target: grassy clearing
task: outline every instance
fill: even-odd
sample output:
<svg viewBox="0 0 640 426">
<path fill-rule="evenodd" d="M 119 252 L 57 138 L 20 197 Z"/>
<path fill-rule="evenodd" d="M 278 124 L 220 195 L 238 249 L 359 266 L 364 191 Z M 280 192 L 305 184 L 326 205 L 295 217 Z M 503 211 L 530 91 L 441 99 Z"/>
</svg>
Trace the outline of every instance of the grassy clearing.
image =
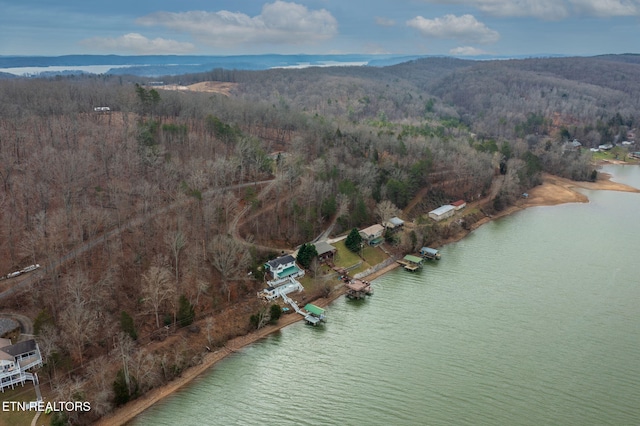
<svg viewBox="0 0 640 426">
<path fill-rule="evenodd" d="M 27 382 L 24 387 L 19 386 L 12 390 L 5 390 L 5 392 L 0 394 L 0 404 L 5 401 L 14 401 L 25 402 L 36 401 L 36 394 L 32 384 Z M 0 417 L 0 426 L 26 426 L 30 425 L 32 420 L 37 412 L 31 411 L 3 411 Z M 49 416 L 45 416 L 43 412 L 38 420 L 38 426 L 43 425 L 48 425 L 50 422 Z"/>
<path fill-rule="evenodd" d="M 373 266 L 382 262 L 388 257 L 379 247 L 366 246 L 363 251 L 363 256 L 365 260 L 368 265 Z"/>
<path fill-rule="evenodd" d="M 342 240 L 332 245 L 338 250 L 334 258 L 335 266 L 346 268 L 350 267 L 363 260 L 357 254 L 350 251 L 345 245 L 345 240 Z"/>
</svg>

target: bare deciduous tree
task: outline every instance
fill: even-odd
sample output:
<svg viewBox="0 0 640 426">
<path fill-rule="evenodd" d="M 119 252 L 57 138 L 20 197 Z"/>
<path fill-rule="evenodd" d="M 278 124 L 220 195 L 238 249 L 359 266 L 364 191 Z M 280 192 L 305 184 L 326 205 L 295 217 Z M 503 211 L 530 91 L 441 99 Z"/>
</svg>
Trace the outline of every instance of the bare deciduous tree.
<svg viewBox="0 0 640 426">
<path fill-rule="evenodd" d="M 175 288 L 171 283 L 171 273 L 165 267 L 159 266 L 151 266 L 146 272 L 142 274 L 142 292 L 144 299 L 144 303 L 150 307 L 154 314 L 157 328 L 160 328 L 159 313 L 164 303 L 172 299 L 175 294 Z"/>
<path fill-rule="evenodd" d="M 400 209 L 394 204 L 388 200 L 383 200 L 377 204 L 375 212 L 376 216 L 381 223 L 385 223 L 390 219 L 399 215 Z"/>
<path fill-rule="evenodd" d="M 187 241 L 184 233 L 179 229 L 165 234 L 165 242 L 169 247 L 172 253 L 174 259 L 175 265 L 175 271 L 176 287 L 178 286 L 179 278 L 179 260 L 180 254 L 182 250 L 185 246 Z"/>
<path fill-rule="evenodd" d="M 208 257 L 211 264 L 221 274 L 222 280 L 222 285 L 227 294 L 227 300 L 230 301 L 231 289 L 228 282 L 237 276 L 248 267 L 250 260 L 249 252 L 243 243 L 235 240 L 231 237 L 226 235 L 216 235 L 208 245 Z"/>
</svg>

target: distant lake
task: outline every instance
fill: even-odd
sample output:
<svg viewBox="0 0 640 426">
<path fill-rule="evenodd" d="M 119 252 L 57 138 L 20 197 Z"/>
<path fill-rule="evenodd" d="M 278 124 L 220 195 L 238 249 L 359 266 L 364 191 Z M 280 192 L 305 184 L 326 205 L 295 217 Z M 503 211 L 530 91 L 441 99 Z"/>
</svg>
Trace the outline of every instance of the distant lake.
<svg viewBox="0 0 640 426">
<path fill-rule="evenodd" d="M 428 262 L 418 274 L 397 269 L 374 281 L 375 296 L 358 303 L 341 298 L 327 308 L 329 323 L 316 329 L 298 322 L 225 359 L 187 387 L 138 416 L 133 425 L 243 425 L 247 424 L 292 425 L 627 425 L 640 423 L 640 265 L 638 261 L 640 194 L 584 190 L 591 202 L 531 208 L 482 226 L 467 237 L 442 249 L 442 260 Z M 617 180 L 640 188 L 640 167 L 607 166 L 603 168 Z"/>
<path fill-rule="evenodd" d="M 48 73 L 70 71 L 80 71 L 88 73 L 101 74 L 107 73 L 110 69 L 117 68 L 126 68 L 132 65 L 86 65 L 84 66 L 57 66 L 35 67 L 24 67 L 4 68 L 0 68 L 0 72 L 8 73 L 19 76 L 36 76 L 41 73 Z"/>
</svg>

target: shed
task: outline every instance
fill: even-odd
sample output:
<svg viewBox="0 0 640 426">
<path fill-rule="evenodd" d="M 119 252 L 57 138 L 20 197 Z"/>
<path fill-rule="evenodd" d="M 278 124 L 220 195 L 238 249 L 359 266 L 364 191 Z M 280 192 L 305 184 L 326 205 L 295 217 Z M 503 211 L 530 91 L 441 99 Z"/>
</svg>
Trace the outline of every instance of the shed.
<svg viewBox="0 0 640 426">
<path fill-rule="evenodd" d="M 391 230 L 403 227 L 404 223 L 405 222 L 401 219 L 397 217 L 392 217 L 387 221 L 383 222 L 383 226 L 387 229 L 391 229 Z"/>
<path fill-rule="evenodd" d="M 466 207 L 466 201 L 462 200 L 458 200 L 456 201 L 451 203 L 451 207 L 452 205 L 456 211 L 459 210 L 460 210 Z"/>
<path fill-rule="evenodd" d="M 451 205 L 444 205 L 440 207 L 429 212 L 428 214 L 431 219 L 438 221 L 445 219 L 452 216 L 455 212 L 455 208 Z"/>
<path fill-rule="evenodd" d="M 335 247 L 329 244 L 325 241 L 321 241 L 319 242 L 313 243 L 316 249 L 318 258 L 322 260 L 326 260 L 333 257 L 337 250 Z"/>
</svg>

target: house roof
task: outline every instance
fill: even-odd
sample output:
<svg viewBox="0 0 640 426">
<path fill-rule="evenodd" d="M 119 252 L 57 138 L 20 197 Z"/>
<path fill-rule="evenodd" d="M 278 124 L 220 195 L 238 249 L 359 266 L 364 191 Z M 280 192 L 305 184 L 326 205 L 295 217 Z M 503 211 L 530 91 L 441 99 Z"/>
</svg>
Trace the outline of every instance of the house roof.
<svg viewBox="0 0 640 426">
<path fill-rule="evenodd" d="M 444 205 L 440 207 L 429 212 L 430 214 L 441 215 L 446 213 L 450 211 L 454 208 L 452 205 Z"/>
<path fill-rule="evenodd" d="M 291 266 L 286 268 L 277 274 L 279 278 L 282 278 L 299 273 L 301 269 L 294 265 Z"/>
<path fill-rule="evenodd" d="M 12 344 L 11 340 L 9 339 L 4 338 L 0 338 L 0 349 L 1 349 L 7 346 L 11 346 Z"/>
<path fill-rule="evenodd" d="M 336 251 L 336 248 L 325 241 L 319 241 L 321 242 L 314 243 L 314 245 L 319 256 L 320 256 L 327 253 Z"/>
<path fill-rule="evenodd" d="M 378 224 L 373 225 L 361 230 L 360 233 L 363 233 L 367 235 L 374 235 L 383 231 L 384 231 L 384 229 L 382 225 Z"/>
<path fill-rule="evenodd" d="M 34 339 L 29 339 L 31 340 L 22 341 L 10 346 L 3 347 L 2 350 L 4 352 L 15 357 L 15 356 L 26 353 L 36 350 L 36 343 Z"/>
<path fill-rule="evenodd" d="M 404 223 L 405 222 L 401 219 L 397 217 L 392 217 L 394 218 L 389 219 L 389 222 L 394 225 L 397 226 L 403 225 Z"/>
<path fill-rule="evenodd" d="M 466 204 L 466 201 L 462 200 L 458 200 L 456 201 L 451 203 L 452 206 L 457 207 Z"/>
<path fill-rule="evenodd" d="M 279 266 L 288 264 L 292 262 L 295 262 L 295 258 L 292 255 L 288 254 L 290 255 L 285 255 L 269 261 L 267 263 L 268 266 L 273 269 L 277 269 L 278 267 Z"/>
</svg>

